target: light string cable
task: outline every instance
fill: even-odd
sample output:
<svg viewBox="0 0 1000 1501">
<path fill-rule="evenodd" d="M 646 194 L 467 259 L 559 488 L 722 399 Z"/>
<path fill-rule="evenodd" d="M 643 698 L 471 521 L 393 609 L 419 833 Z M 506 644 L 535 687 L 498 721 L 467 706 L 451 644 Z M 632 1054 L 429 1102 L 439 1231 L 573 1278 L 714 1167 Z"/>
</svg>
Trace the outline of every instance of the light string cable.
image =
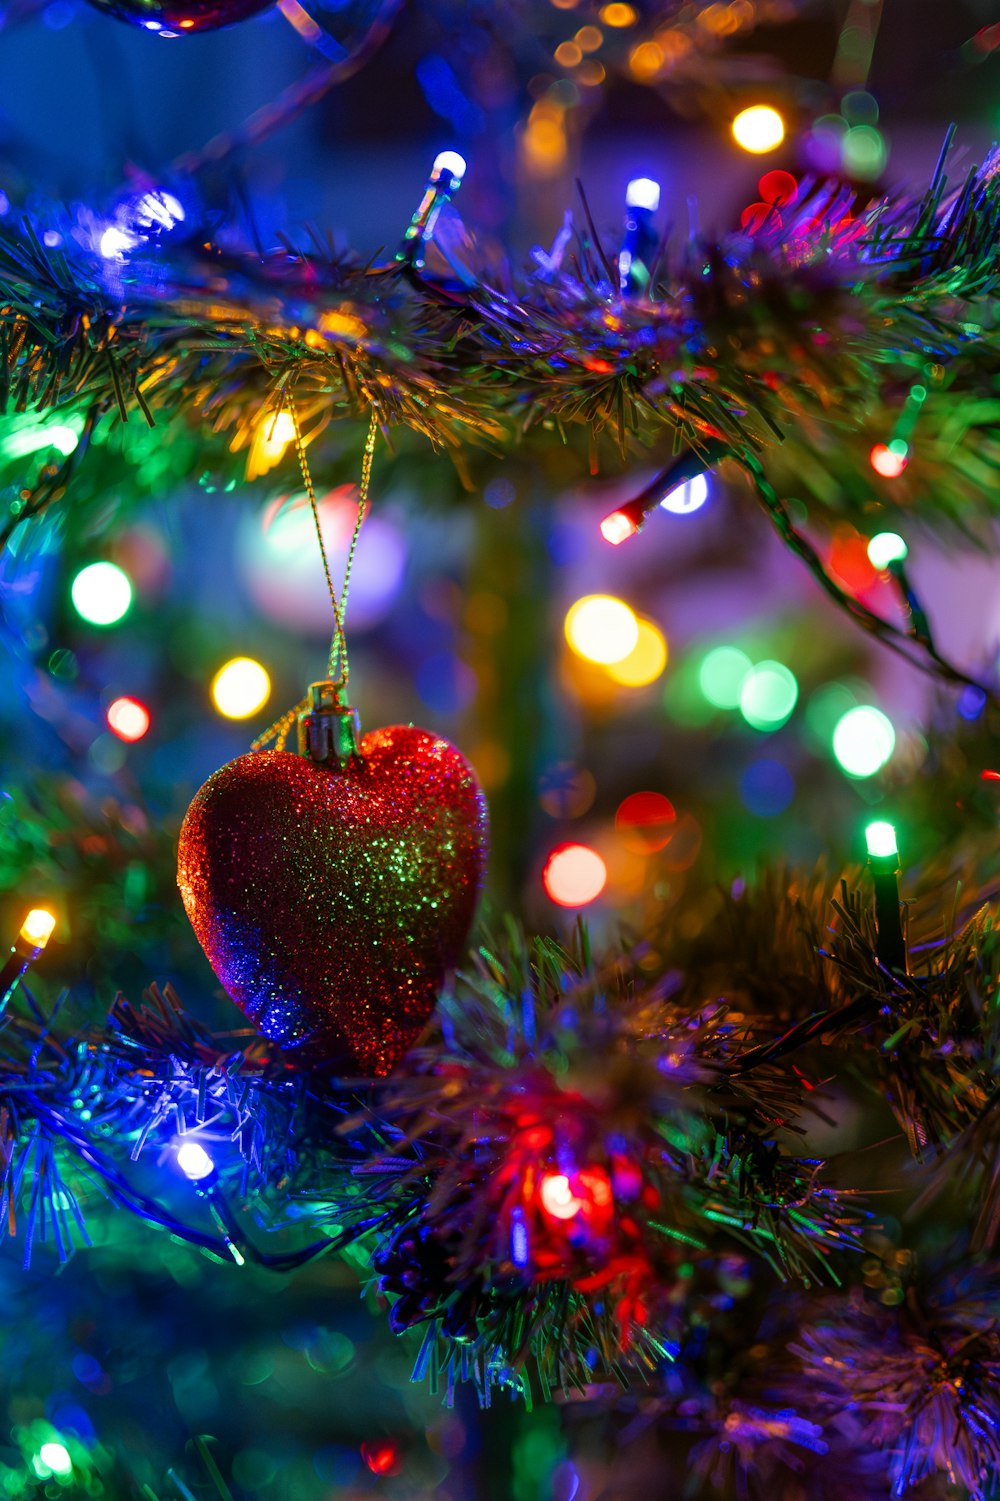
<svg viewBox="0 0 1000 1501">
<path fill-rule="evenodd" d="M 347 555 L 343 582 L 338 599 L 323 535 L 319 509 L 294 396 L 287 390 L 282 392 L 282 402 L 275 413 L 275 421 L 286 403 L 293 425 L 295 450 L 310 507 L 335 623 L 327 663 L 328 677 L 346 690 L 350 673 L 345 618 L 355 554 L 369 499 L 374 452 L 379 425 L 378 409 L 373 402 L 363 456 L 356 517 Z M 274 741 L 278 750 L 283 749 L 289 733 L 300 715 L 309 706 L 307 697 L 289 709 L 252 742 L 251 751 L 259 751 Z"/>
<path fill-rule="evenodd" d="M 166 1205 L 137 1186 L 80 1120 L 75 1119 L 72 1103 L 80 1087 L 79 1073 L 71 1069 L 55 1072 L 42 1061 L 47 1049 L 59 1064 L 66 1064 L 72 1052 L 50 1032 L 51 1019 L 42 1016 L 26 989 L 24 993 L 37 1020 L 33 1022 L 15 1013 L 6 1023 L 15 1037 L 31 1046 L 29 1062 L 17 1068 L 6 1055 L 2 1061 L 6 1107 L 17 1138 L 22 1139 L 26 1123 L 31 1122 L 46 1141 L 61 1144 L 92 1180 L 98 1181 L 111 1204 L 183 1241 L 214 1254 L 218 1259 L 245 1262 L 276 1272 L 288 1272 L 331 1252 L 335 1253 L 380 1224 L 384 1214 L 375 1214 L 298 1248 L 276 1252 L 262 1251 L 245 1229 L 223 1189 L 219 1173 L 213 1169 L 208 1199 L 209 1216 L 217 1235 L 176 1216 Z M 85 1051 L 92 1061 L 100 1061 L 104 1051 L 99 1039 L 89 1040 Z M 76 1221 L 86 1234 L 79 1214 Z"/>
<path fill-rule="evenodd" d="M 712 468 L 725 459 L 732 459 L 745 473 L 755 497 L 788 551 L 800 560 L 833 603 L 868 634 L 917 669 L 956 686 L 973 688 L 994 704 L 1000 703 L 995 685 L 959 668 L 936 647 L 927 615 L 898 564 L 890 569 L 902 594 L 906 617 L 905 630 L 879 615 L 839 585 L 828 570 L 815 546 L 795 526 L 788 507 L 769 481 L 759 457 L 747 449 L 738 452 L 719 439 L 709 439 L 675 457 L 638 495 L 609 513 L 600 524 L 603 536 L 614 546 L 636 535 L 659 505 L 665 493 Z"/>
</svg>

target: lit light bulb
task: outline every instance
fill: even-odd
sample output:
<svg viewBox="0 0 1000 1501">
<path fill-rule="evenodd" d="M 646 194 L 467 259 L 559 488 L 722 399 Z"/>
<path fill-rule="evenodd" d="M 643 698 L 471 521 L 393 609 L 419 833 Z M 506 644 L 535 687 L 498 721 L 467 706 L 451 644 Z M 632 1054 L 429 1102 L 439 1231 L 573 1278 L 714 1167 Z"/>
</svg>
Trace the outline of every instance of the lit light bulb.
<svg viewBox="0 0 1000 1501">
<path fill-rule="evenodd" d="M 896 856 L 898 852 L 896 833 L 893 825 L 887 821 L 878 820 L 869 824 L 866 829 L 866 838 L 867 852 L 870 857 L 882 858 Z"/>
<path fill-rule="evenodd" d="M 19 937 L 34 948 L 43 949 L 47 944 L 56 925 L 56 917 L 46 909 L 36 908 L 29 911 L 20 928 Z"/>
<path fill-rule="evenodd" d="M 625 203 L 627 207 L 637 208 L 651 212 L 655 212 L 659 209 L 661 188 L 659 183 L 649 178 L 638 178 L 630 181 L 627 186 Z"/>
<path fill-rule="evenodd" d="M 629 515 L 623 511 L 615 511 L 604 518 L 600 525 L 601 532 L 606 541 L 613 545 L 618 545 L 637 533 L 638 527 Z"/>
<path fill-rule="evenodd" d="M 177 1146 L 176 1153 L 177 1164 L 186 1177 L 192 1182 L 200 1182 L 214 1174 L 216 1170 L 214 1160 L 199 1142 L 191 1140 L 184 1140 Z"/>
<path fill-rule="evenodd" d="M 689 514 L 701 508 L 708 499 L 709 490 L 707 475 L 699 474 L 673 488 L 660 502 L 660 507 L 674 514 Z"/>
<path fill-rule="evenodd" d="M 142 739 L 149 729 L 151 721 L 149 710 L 138 700 L 125 696 L 116 699 L 109 705 L 106 715 L 108 726 L 118 738 L 128 743 L 132 743 Z"/>
<path fill-rule="evenodd" d="M 548 1173 L 542 1178 L 539 1189 L 539 1195 L 543 1208 L 551 1217 L 563 1220 L 575 1217 L 583 1206 L 583 1201 L 573 1194 L 568 1177 L 561 1173 Z"/>
<path fill-rule="evenodd" d="M 47 1441 L 40 1446 L 35 1467 L 37 1473 L 42 1471 L 42 1478 L 50 1474 L 60 1477 L 72 1475 L 73 1465 L 69 1452 L 63 1444 L 53 1441 Z"/>
<path fill-rule="evenodd" d="M 216 674 L 211 685 L 211 696 L 218 711 L 227 718 L 238 719 L 248 718 L 257 712 L 267 702 L 271 686 L 268 673 L 260 663 L 248 657 L 237 657 L 226 663 Z"/>
<path fill-rule="evenodd" d="M 123 260 L 126 252 L 134 248 L 139 242 L 139 237 L 115 225 L 111 225 L 103 231 L 98 246 L 100 255 L 104 258 L 110 260 Z"/>
<path fill-rule="evenodd" d="M 777 148 L 785 137 L 785 126 L 782 116 L 771 106 L 762 104 L 749 107 L 740 112 L 732 122 L 732 134 L 738 145 L 750 154 L 764 154 Z"/>
<path fill-rule="evenodd" d="M 457 152 L 453 150 L 445 150 L 436 156 L 433 163 L 431 177 L 433 182 L 446 170 L 454 180 L 456 187 L 464 177 L 467 167 L 466 160 Z"/>
<path fill-rule="evenodd" d="M 871 466 L 882 478 L 896 478 L 902 475 L 908 464 L 908 446 L 897 439 L 888 445 L 879 443 L 873 446 L 869 455 Z"/>
<path fill-rule="evenodd" d="M 623 601 L 607 595 L 589 595 L 577 600 L 567 612 L 564 625 L 567 641 L 575 653 L 586 660 L 604 665 L 622 661 L 636 646 L 639 636 L 638 621 L 633 611 Z"/>
<path fill-rule="evenodd" d="M 872 537 L 868 543 L 867 554 L 869 561 L 875 569 L 886 570 L 892 562 L 903 562 L 909 553 L 906 542 L 899 534 L 892 532 L 880 532 Z"/>
<path fill-rule="evenodd" d="M 186 218 L 184 208 L 174 195 L 163 189 L 158 189 L 144 193 L 135 204 L 136 221 L 141 225 L 168 231 Z"/>
<path fill-rule="evenodd" d="M 123 570 L 111 562 L 102 561 L 89 564 L 79 571 L 73 580 L 70 593 L 73 605 L 80 617 L 92 625 L 109 626 L 118 623 L 129 611 L 134 596 L 130 580 Z"/>
</svg>

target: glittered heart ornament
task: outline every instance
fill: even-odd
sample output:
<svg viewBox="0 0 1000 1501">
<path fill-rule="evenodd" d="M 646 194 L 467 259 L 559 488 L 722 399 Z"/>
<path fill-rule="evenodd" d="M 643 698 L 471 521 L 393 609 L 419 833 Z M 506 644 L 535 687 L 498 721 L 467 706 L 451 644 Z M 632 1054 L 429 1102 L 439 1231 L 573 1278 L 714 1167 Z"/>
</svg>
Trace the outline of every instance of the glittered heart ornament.
<svg viewBox="0 0 1000 1501">
<path fill-rule="evenodd" d="M 484 797 L 469 764 L 449 742 L 413 726 L 395 726 L 356 737 L 356 716 L 336 701 L 336 686 L 328 683 L 312 686 L 312 711 L 300 724 L 300 755 L 279 750 L 245 754 L 214 773 L 197 793 L 184 819 L 179 842 L 178 881 L 189 920 L 224 989 L 259 1031 L 307 1067 L 326 1066 L 342 1074 L 385 1075 L 416 1038 L 430 1016 L 446 976 L 460 959 L 471 926 L 486 863 L 487 817 Z"/>
</svg>

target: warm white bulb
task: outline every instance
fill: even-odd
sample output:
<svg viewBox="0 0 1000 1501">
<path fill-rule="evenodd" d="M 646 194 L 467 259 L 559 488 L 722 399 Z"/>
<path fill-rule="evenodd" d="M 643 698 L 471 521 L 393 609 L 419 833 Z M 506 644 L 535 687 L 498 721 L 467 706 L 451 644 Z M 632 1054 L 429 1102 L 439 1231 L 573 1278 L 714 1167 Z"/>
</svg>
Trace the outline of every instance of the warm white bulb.
<svg viewBox="0 0 1000 1501">
<path fill-rule="evenodd" d="M 459 183 L 463 179 L 467 164 L 464 158 L 457 151 L 447 150 L 438 154 L 433 162 L 432 175 L 434 180 L 446 171 Z"/>
<path fill-rule="evenodd" d="M 213 1159 L 199 1142 L 188 1140 L 180 1143 L 176 1152 L 178 1166 L 188 1179 L 194 1183 L 203 1180 L 215 1173 L 215 1165 Z"/>
<path fill-rule="evenodd" d="M 47 944 L 56 925 L 56 919 L 54 915 L 45 909 L 35 908 L 29 911 L 22 924 L 19 935 L 26 942 L 38 948 L 44 948 Z"/>
<path fill-rule="evenodd" d="M 732 124 L 732 133 L 738 145 L 748 152 L 754 154 L 765 154 L 777 148 L 785 137 L 785 124 L 779 112 L 769 105 L 759 104 L 745 109 L 738 114 Z"/>
<path fill-rule="evenodd" d="M 639 178 L 631 180 L 628 184 L 626 192 L 626 207 L 637 208 L 654 212 L 659 209 L 661 185 L 651 178 Z"/>
</svg>

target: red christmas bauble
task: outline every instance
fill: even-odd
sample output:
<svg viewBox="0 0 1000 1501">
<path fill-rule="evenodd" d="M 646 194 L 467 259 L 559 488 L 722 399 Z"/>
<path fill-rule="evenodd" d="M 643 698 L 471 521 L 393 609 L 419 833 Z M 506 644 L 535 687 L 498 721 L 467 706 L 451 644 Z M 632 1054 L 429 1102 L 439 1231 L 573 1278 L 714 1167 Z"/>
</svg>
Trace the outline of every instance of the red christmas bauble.
<svg viewBox="0 0 1000 1501">
<path fill-rule="evenodd" d="M 216 29 L 241 21 L 268 7 L 273 0 L 91 0 L 91 4 L 103 13 L 163 35 L 174 36 L 193 34 Z"/>
<path fill-rule="evenodd" d="M 357 758 L 333 767 L 282 750 L 243 755 L 212 775 L 192 800 L 180 833 L 178 880 L 186 911 L 203 949 L 226 991 L 261 1033 L 308 1066 L 326 1065 L 342 1073 L 386 1075 L 424 1027 L 447 974 L 459 960 L 467 940 L 486 866 L 487 805 L 472 770 L 455 746 L 421 729 L 398 726 L 365 734 Z"/>
</svg>

